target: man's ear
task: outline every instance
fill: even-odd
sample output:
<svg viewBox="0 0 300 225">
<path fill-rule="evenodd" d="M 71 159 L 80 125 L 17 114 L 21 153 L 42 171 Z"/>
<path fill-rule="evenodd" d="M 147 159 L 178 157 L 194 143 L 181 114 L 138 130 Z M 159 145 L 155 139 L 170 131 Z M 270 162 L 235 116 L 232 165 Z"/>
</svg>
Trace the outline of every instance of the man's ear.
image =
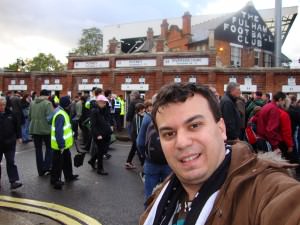
<svg viewBox="0 0 300 225">
<path fill-rule="evenodd" d="M 217 123 L 221 134 L 224 141 L 227 140 L 226 132 L 226 128 L 225 123 L 222 117 Z"/>
</svg>

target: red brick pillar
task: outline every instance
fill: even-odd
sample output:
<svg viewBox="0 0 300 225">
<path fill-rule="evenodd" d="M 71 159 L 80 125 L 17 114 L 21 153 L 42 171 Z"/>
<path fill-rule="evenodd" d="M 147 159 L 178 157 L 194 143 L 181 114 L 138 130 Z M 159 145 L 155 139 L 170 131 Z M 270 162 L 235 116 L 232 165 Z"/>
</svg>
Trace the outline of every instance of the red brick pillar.
<svg viewBox="0 0 300 225">
<path fill-rule="evenodd" d="M 213 71 L 209 71 L 208 74 L 208 85 L 210 85 L 214 87 L 216 86 L 216 73 Z"/>
<path fill-rule="evenodd" d="M 164 85 L 163 80 L 163 66 L 164 68 L 163 63 L 163 57 L 160 55 L 158 55 L 156 59 L 157 59 L 157 65 L 158 71 L 156 72 L 155 81 L 155 85 L 154 89 L 157 90 L 158 90 Z"/>
<path fill-rule="evenodd" d="M 34 76 L 31 72 L 29 79 L 29 81 L 27 85 L 28 85 L 28 91 L 31 95 L 31 92 L 36 92 L 38 94 L 40 93 L 37 91 L 36 82 L 36 76 Z"/>
<path fill-rule="evenodd" d="M 68 75 L 63 75 L 65 76 L 61 78 L 66 81 L 64 82 L 62 82 L 63 86 L 63 95 L 67 95 L 69 90 L 70 92 L 71 90 L 72 97 L 74 97 L 76 95 L 75 90 L 76 87 L 73 87 L 73 78 L 72 74 L 66 74 Z"/>
<path fill-rule="evenodd" d="M 0 75 L 0 92 L 2 92 L 3 94 L 4 90 L 4 80 L 3 75 Z"/>
<path fill-rule="evenodd" d="M 266 85 L 265 84 L 266 90 L 266 92 L 271 93 L 275 92 L 274 91 L 274 72 L 270 71 L 267 71 L 265 77 L 266 75 L 265 79 Z"/>
</svg>

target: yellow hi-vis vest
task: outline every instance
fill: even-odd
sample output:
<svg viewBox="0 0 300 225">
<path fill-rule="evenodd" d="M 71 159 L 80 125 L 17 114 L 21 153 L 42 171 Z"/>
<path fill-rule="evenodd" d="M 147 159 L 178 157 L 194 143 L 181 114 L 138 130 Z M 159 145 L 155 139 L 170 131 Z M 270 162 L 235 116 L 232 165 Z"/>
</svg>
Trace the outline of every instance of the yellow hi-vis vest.
<svg viewBox="0 0 300 225">
<path fill-rule="evenodd" d="M 119 97 L 120 106 L 121 110 L 120 115 L 125 115 L 125 101 L 120 98 Z"/>
<path fill-rule="evenodd" d="M 56 140 L 55 125 L 56 116 L 61 115 L 64 117 L 63 136 L 65 143 L 64 149 L 68 149 L 71 147 L 72 147 L 74 141 L 73 138 L 73 133 L 70 121 L 70 117 L 69 116 L 64 110 L 60 109 L 54 114 L 52 121 L 51 134 L 51 148 L 54 150 L 60 150 L 58 146 L 58 144 Z"/>
</svg>

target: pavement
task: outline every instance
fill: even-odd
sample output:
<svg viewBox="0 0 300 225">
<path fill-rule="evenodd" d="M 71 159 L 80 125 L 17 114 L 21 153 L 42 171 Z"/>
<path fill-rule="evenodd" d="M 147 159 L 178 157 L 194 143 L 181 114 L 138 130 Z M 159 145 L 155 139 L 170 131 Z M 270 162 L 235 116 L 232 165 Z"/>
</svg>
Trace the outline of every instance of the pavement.
<svg viewBox="0 0 300 225">
<path fill-rule="evenodd" d="M 0 194 L 0 225 L 16 225 L 47 224 L 51 225 L 62 224 L 70 224 L 74 225 L 78 224 L 127 225 L 138 224 L 139 215 L 143 212 L 143 184 L 139 176 L 141 169 L 136 156 L 133 162 L 139 167 L 135 170 L 126 170 L 124 166 L 131 144 L 125 130 L 116 134 L 117 141 L 111 145 L 112 150 L 110 152 L 113 158 L 104 161 L 104 168 L 109 172 L 109 176 L 99 176 L 87 163 L 90 157 L 87 153 L 83 167 L 73 168 L 75 174 L 79 174 L 79 180 L 69 184 L 64 185 L 63 190 L 54 190 L 49 183 L 49 176 L 38 177 L 36 169 L 34 148 L 32 142 L 27 144 L 19 144 L 17 147 L 16 159 L 21 181 L 24 185 L 20 188 L 14 191 L 9 190 L 9 184 L 5 168 L 5 159 L 2 160 L 2 176 Z M 71 151 L 73 157 L 75 154 L 75 147 Z"/>
</svg>

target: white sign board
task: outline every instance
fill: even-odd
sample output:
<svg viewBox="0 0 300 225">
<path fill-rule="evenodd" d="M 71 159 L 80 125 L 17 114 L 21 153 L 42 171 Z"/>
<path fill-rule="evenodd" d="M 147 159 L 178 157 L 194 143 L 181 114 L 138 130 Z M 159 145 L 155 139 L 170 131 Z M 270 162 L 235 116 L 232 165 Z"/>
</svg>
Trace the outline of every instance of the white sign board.
<svg viewBox="0 0 300 225">
<path fill-rule="evenodd" d="M 103 89 L 103 85 L 101 84 L 79 84 L 78 89 L 80 91 L 92 91 L 93 87 L 95 87 Z"/>
<path fill-rule="evenodd" d="M 12 91 L 16 90 L 16 91 L 20 90 L 18 91 L 26 91 L 27 89 L 27 85 L 8 85 L 8 90 Z"/>
<path fill-rule="evenodd" d="M 108 68 L 109 66 L 109 60 L 104 60 L 106 61 L 86 61 L 74 62 L 74 69 L 81 69 L 98 68 Z"/>
<path fill-rule="evenodd" d="M 290 78 L 288 78 L 288 85 L 291 86 L 295 86 L 296 84 L 296 79 L 292 77 Z"/>
<path fill-rule="evenodd" d="M 165 58 L 163 62 L 163 65 L 166 66 L 190 66 L 188 65 L 195 66 L 208 66 L 209 64 L 209 60 L 208 58 L 198 57 L 196 58 Z"/>
<path fill-rule="evenodd" d="M 240 85 L 240 91 L 243 92 L 256 92 L 257 90 L 257 85 Z M 224 91 L 226 91 L 227 87 L 227 85 L 224 85 Z"/>
<path fill-rule="evenodd" d="M 300 85 L 283 85 L 282 88 L 282 92 L 289 93 L 289 92 L 292 93 L 300 93 Z"/>
<path fill-rule="evenodd" d="M 252 84 L 252 78 L 247 77 L 247 78 L 244 79 L 244 84 L 247 86 L 251 86 Z"/>
<path fill-rule="evenodd" d="M 121 86 L 121 90 L 124 91 L 135 91 L 133 90 L 142 91 L 148 91 L 149 89 L 149 84 L 122 84 Z"/>
<path fill-rule="evenodd" d="M 155 67 L 156 65 L 156 59 L 140 59 L 142 60 L 136 59 L 138 60 L 116 60 L 116 67 Z"/>
<path fill-rule="evenodd" d="M 42 91 L 43 89 L 47 90 L 56 91 L 61 91 L 63 89 L 61 84 L 57 84 L 51 85 L 47 84 L 49 85 L 42 85 L 41 87 Z"/>
</svg>

